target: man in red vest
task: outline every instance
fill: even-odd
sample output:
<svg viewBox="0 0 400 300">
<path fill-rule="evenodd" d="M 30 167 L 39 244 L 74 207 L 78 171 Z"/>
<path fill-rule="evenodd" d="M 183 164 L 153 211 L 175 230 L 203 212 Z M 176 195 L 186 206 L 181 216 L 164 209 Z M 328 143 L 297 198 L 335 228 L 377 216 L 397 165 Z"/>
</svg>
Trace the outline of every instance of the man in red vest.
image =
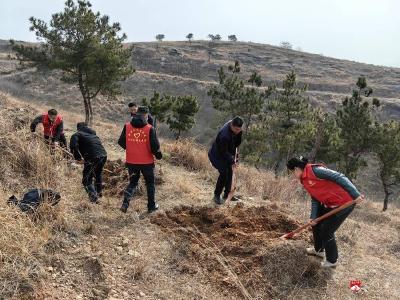
<svg viewBox="0 0 400 300">
<path fill-rule="evenodd" d="M 341 225 L 354 209 L 354 205 L 342 210 L 328 218 L 318 223 L 313 222 L 313 220 L 350 201 L 354 200 L 358 203 L 362 202 L 364 198 L 350 180 L 342 174 L 335 171 L 331 170 L 320 164 L 309 164 L 307 159 L 303 158 L 293 158 L 288 161 L 287 167 L 301 183 L 312 199 L 312 209 L 310 218 L 311 220 L 314 239 L 314 247 L 306 249 L 308 254 L 323 258 L 325 253 L 326 260 L 321 263 L 321 267 L 330 268 L 337 267 L 338 251 L 335 238 L 335 233 Z"/>
<path fill-rule="evenodd" d="M 149 111 L 147 107 L 139 107 L 136 113 L 132 118 L 130 122 L 126 123 L 124 127 L 118 142 L 119 145 L 126 150 L 126 164 L 128 168 L 130 182 L 124 193 L 124 197 L 121 209 L 122 212 L 126 213 L 129 206 L 130 201 L 133 197 L 136 191 L 141 172 L 143 175 L 146 183 L 148 202 L 147 206 L 149 214 L 156 211 L 159 207 L 155 200 L 155 182 L 154 173 L 155 163 L 154 156 L 158 159 L 162 159 L 162 154 L 160 150 L 160 145 L 156 135 L 156 131 L 151 125 L 147 123 Z"/>
<path fill-rule="evenodd" d="M 50 142 L 55 145 L 59 145 L 66 148 L 67 144 L 65 136 L 63 130 L 63 119 L 61 115 L 54 109 L 50 109 L 48 112 L 36 117 L 32 122 L 30 128 L 32 132 L 35 132 L 36 128 L 39 123 L 42 123 L 43 127 L 43 132 L 44 138 Z"/>
</svg>

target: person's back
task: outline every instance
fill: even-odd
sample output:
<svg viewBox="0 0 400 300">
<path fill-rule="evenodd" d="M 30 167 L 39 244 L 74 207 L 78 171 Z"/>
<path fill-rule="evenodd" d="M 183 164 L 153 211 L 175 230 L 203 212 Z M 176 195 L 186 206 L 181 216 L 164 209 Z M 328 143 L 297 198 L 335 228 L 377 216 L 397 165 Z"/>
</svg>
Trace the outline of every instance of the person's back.
<svg viewBox="0 0 400 300">
<path fill-rule="evenodd" d="M 128 169 L 129 177 L 129 183 L 124 193 L 124 198 L 121 207 L 121 211 L 126 213 L 130 202 L 136 192 L 140 175 L 141 173 L 143 175 L 146 183 L 148 203 L 147 205 L 149 213 L 156 211 L 158 209 L 158 205 L 155 200 L 155 186 L 154 171 L 155 163 L 154 156 L 158 159 L 162 159 L 162 154 L 160 150 L 160 146 L 157 137 L 155 128 L 147 123 L 148 117 L 148 107 L 140 107 L 129 123 L 126 123 L 121 133 L 118 143 L 126 151 L 126 165 Z"/>
<path fill-rule="evenodd" d="M 79 136 L 79 150 L 81 154 L 85 160 L 89 160 L 95 158 L 107 156 L 107 153 L 101 142 L 100 138 L 97 136 L 95 131 L 90 128 L 85 126 L 78 129 L 77 135 Z"/>
<path fill-rule="evenodd" d="M 90 128 L 83 122 L 77 124 L 77 132 L 72 135 L 70 142 L 70 148 L 75 160 L 80 161 L 83 159 L 84 165 L 82 177 L 82 183 L 89 196 L 90 201 L 94 203 L 98 203 L 98 199 L 102 197 L 102 174 L 104 166 L 107 160 L 107 153 L 103 146 L 99 137 L 97 136 L 95 131 Z M 95 182 L 93 185 L 93 178 Z"/>
</svg>

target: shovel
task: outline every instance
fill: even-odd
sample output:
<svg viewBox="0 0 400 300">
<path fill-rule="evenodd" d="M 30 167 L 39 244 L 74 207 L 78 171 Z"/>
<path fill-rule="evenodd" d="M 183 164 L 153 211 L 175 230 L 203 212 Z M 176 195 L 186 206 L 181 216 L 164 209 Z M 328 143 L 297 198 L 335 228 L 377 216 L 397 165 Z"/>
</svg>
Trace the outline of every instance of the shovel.
<svg viewBox="0 0 400 300">
<path fill-rule="evenodd" d="M 235 193 L 236 189 L 236 169 L 238 153 L 238 149 L 236 147 L 235 156 L 235 162 L 232 175 L 232 182 L 231 189 L 227 197 L 226 202 L 228 202 L 229 203 L 232 199 Z"/>
<path fill-rule="evenodd" d="M 318 223 L 327 218 L 357 203 L 355 199 L 344 204 L 317 218 L 301 226 L 295 230 L 284 235 L 279 238 L 284 239 L 290 239 L 294 237 L 294 236 L 302 231 L 307 228 L 311 226 L 312 222 L 317 223 Z"/>
</svg>

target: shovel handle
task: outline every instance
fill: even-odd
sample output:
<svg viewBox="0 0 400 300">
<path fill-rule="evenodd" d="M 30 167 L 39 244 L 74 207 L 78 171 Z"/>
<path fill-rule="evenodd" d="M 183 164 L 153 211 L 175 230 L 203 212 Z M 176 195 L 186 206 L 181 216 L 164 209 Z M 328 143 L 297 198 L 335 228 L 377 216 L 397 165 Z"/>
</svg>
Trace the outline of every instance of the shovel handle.
<svg viewBox="0 0 400 300">
<path fill-rule="evenodd" d="M 357 201 L 356 200 L 352 200 L 340 206 L 321 216 L 313 220 L 314 223 L 318 223 L 343 210 L 357 203 Z M 311 222 L 309 222 L 301 226 L 295 230 L 286 234 L 282 236 L 280 237 L 284 239 L 288 238 L 291 238 L 296 234 L 311 226 Z"/>
<path fill-rule="evenodd" d="M 233 197 L 236 190 L 236 168 L 233 168 L 232 176 L 232 180 L 231 189 L 228 195 L 226 202 L 230 202 Z M 237 162 L 238 152 L 238 148 L 236 148 L 235 151 L 235 164 L 232 166 L 236 166 Z"/>
</svg>

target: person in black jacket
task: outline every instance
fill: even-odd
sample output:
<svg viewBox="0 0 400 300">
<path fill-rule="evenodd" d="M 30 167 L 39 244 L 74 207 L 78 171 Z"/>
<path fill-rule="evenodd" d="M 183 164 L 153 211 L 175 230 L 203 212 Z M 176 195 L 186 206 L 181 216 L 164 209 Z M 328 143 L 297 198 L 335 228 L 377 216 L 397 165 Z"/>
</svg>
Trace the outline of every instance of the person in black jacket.
<svg viewBox="0 0 400 300">
<path fill-rule="evenodd" d="M 70 140 L 70 149 L 75 159 L 80 163 L 83 159 L 84 164 L 82 182 L 85 189 L 89 196 L 90 201 L 94 203 L 98 203 L 98 199 L 102 197 L 102 174 L 104 166 L 107 160 L 107 153 L 103 146 L 99 137 L 97 136 L 95 131 L 90 128 L 83 122 L 77 124 L 77 132 L 73 134 Z M 93 179 L 95 179 L 95 183 L 93 186 Z"/>
<path fill-rule="evenodd" d="M 130 102 L 128 105 L 129 113 L 130 111 L 131 118 L 135 116 L 138 110 L 138 105 L 134 102 Z M 147 119 L 147 123 L 151 125 L 155 128 L 156 128 L 156 124 L 155 120 L 151 115 L 150 113 L 146 114 L 148 115 Z"/>
<path fill-rule="evenodd" d="M 155 128 L 147 123 L 148 111 L 148 107 L 140 107 L 130 122 L 126 123 L 120 136 L 118 143 L 126 151 L 126 164 L 128 168 L 130 181 L 124 193 L 124 197 L 121 209 L 122 212 L 126 213 L 129 206 L 130 201 L 133 197 L 136 191 L 141 172 L 143 174 L 146 184 L 148 200 L 147 208 L 149 213 L 156 211 L 158 209 L 158 205 L 155 200 L 155 182 L 154 171 L 155 165 L 154 156 L 158 159 L 162 159 L 162 154 L 160 150 L 160 145 L 157 137 Z"/>
<path fill-rule="evenodd" d="M 234 119 L 226 123 L 220 130 L 208 154 L 211 163 L 219 172 L 219 176 L 214 193 L 214 202 L 217 204 L 223 204 L 227 198 L 231 190 L 233 170 L 235 168 L 237 159 L 236 154 L 236 149 L 240 146 L 242 138 L 242 132 L 243 120 L 239 117 L 235 117 Z M 220 196 L 224 188 L 224 195 L 222 200 Z M 231 201 L 235 201 L 237 200 L 234 196 Z"/>
</svg>

